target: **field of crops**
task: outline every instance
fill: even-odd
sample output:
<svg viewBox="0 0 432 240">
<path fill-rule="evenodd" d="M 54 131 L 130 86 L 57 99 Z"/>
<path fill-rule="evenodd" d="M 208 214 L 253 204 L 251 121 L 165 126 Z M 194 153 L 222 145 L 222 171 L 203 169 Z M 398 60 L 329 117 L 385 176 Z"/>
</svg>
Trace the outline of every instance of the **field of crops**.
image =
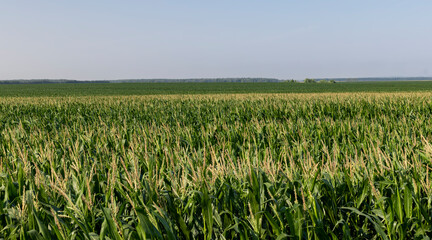
<svg viewBox="0 0 432 240">
<path fill-rule="evenodd" d="M 251 94 L 131 96 L 20 97 L 0 97 L 0 238 L 13 239 L 288 239 L 425 239 L 432 234 L 432 92 L 393 93 L 320 93 L 298 94 Z"/>
<path fill-rule="evenodd" d="M 398 92 L 402 91 L 407 92 L 432 91 L 432 81 L 389 81 L 387 82 L 358 82 L 327 84 L 316 83 L 311 84 L 275 82 L 261 83 L 104 83 L 66 84 L 0 84 L 0 96 L 6 97 L 53 96 L 116 96 L 155 95 L 197 94 L 233 94 L 240 93 L 244 94 L 249 93 L 313 93 L 332 92 L 336 93 L 357 92 Z"/>
</svg>

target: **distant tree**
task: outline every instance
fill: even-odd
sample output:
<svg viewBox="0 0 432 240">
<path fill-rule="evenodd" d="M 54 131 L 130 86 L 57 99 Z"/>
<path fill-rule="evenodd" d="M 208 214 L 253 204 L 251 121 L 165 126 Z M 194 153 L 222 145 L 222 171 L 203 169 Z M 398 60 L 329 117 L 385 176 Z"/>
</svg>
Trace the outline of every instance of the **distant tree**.
<svg viewBox="0 0 432 240">
<path fill-rule="evenodd" d="M 319 83 L 335 83 L 335 80 L 327 80 L 323 79 L 318 82 Z"/>
<path fill-rule="evenodd" d="M 304 80 L 304 83 L 316 83 L 316 80 L 307 78 Z"/>
</svg>

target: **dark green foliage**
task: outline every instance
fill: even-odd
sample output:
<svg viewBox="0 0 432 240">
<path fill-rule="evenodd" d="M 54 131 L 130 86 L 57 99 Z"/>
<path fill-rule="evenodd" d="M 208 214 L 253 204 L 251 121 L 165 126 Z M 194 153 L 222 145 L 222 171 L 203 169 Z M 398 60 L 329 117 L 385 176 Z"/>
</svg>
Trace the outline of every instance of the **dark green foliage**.
<svg viewBox="0 0 432 240">
<path fill-rule="evenodd" d="M 314 79 L 306 78 L 304 81 L 304 83 L 308 84 L 309 83 L 316 83 L 316 80 Z"/>
</svg>

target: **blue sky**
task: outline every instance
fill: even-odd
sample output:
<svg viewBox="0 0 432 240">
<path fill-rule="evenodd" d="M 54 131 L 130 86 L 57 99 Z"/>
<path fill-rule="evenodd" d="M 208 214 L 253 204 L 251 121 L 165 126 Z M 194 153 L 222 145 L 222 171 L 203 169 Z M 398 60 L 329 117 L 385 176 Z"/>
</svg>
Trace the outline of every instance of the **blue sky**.
<svg viewBox="0 0 432 240">
<path fill-rule="evenodd" d="M 289 1 L 227 0 L 144 1 L 83 0 L 65 1 L 24 0 L 20 1 L 3 1 L 0 10 L 0 79 L 62 78 L 75 79 L 173 78 L 230 77 L 273 77 L 283 79 L 303 79 L 307 77 L 361 77 L 432 76 L 432 0 L 409 1 L 391 0 L 338 1 L 332 0 Z"/>
</svg>

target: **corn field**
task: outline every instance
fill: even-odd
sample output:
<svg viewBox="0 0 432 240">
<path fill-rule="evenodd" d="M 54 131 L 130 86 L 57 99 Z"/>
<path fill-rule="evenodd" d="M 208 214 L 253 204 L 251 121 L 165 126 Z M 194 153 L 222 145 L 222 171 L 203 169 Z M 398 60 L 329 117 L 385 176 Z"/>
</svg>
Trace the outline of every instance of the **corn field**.
<svg viewBox="0 0 432 240">
<path fill-rule="evenodd" d="M 327 239 L 429 239 L 432 233 L 432 92 L 415 93 L 242 94 L 146 96 L 50 97 L 0 97 L 0 238 L 9 239 Z"/>
</svg>

